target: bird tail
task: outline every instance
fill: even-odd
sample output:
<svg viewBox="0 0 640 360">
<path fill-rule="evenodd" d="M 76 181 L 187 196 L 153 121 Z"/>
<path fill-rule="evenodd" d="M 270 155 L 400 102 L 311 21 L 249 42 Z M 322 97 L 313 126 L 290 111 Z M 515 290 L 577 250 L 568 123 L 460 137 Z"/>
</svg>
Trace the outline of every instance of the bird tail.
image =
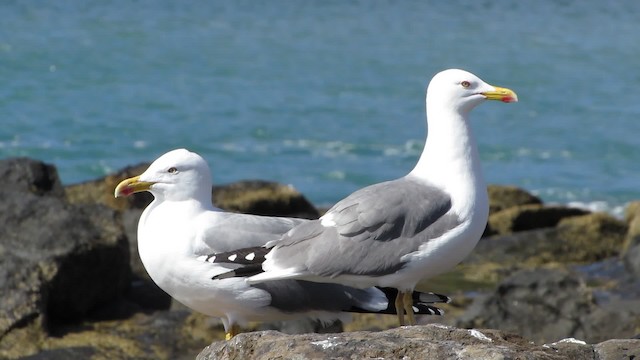
<svg viewBox="0 0 640 360">
<path fill-rule="evenodd" d="M 431 315 L 444 315 L 444 311 L 433 304 L 444 303 L 448 303 L 452 300 L 448 296 L 431 292 L 423 292 L 415 291 L 412 294 L 414 314 Z M 366 303 L 362 303 L 358 306 L 354 306 L 347 312 L 362 313 L 397 314 L 395 307 L 395 299 L 398 293 L 398 289 L 390 288 L 376 287 L 376 289 L 384 293 L 387 300 L 385 301 L 386 307 L 374 309 L 370 306 L 367 306 Z"/>
</svg>

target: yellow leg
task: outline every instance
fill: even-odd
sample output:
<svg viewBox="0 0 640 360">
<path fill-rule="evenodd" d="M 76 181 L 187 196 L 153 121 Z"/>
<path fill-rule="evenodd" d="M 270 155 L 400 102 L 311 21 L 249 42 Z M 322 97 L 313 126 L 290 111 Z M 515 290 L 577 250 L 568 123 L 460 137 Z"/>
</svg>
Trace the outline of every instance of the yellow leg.
<svg viewBox="0 0 640 360">
<path fill-rule="evenodd" d="M 397 313 L 399 323 L 400 327 L 405 325 L 404 316 L 403 294 L 403 293 L 399 290 L 396 298 L 395 301 L 396 314 Z"/>
<path fill-rule="evenodd" d="M 232 324 L 230 330 L 225 335 L 225 340 L 229 340 L 235 336 L 240 332 L 240 328 L 239 325 L 235 324 Z"/>
<path fill-rule="evenodd" d="M 404 293 L 404 300 L 403 298 L 404 309 L 408 317 L 409 325 L 416 325 L 416 322 L 413 309 L 413 302 L 412 293 L 413 292 L 409 291 Z"/>
</svg>

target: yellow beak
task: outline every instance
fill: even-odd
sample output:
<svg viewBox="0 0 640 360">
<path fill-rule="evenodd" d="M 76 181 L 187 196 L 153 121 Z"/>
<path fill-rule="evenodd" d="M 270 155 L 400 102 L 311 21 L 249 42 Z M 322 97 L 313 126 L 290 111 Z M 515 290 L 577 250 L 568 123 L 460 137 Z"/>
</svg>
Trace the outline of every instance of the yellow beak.
<svg viewBox="0 0 640 360">
<path fill-rule="evenodd" d="M 139 181 L 140 176 L 134 176 L 136 177 L 129 178 L 122 181 L 116 186 L 114 194 L 116 198 L 130 195 L 134 193 L 145 191 L 149 191 L 151 186 L 155 183 L 149 182 Z"/>
<path fill-rule="evenodd" d="M 483 95 L 489 100 L 498 100 L 507 103 L 513 102 L 517 102 L 518 100 L 517 94 L 512 90 L 507 88 L 497 87 L 494 86 L 495 90 L 493 91 L 489 91 L 481 93 Z"/>
</svg>

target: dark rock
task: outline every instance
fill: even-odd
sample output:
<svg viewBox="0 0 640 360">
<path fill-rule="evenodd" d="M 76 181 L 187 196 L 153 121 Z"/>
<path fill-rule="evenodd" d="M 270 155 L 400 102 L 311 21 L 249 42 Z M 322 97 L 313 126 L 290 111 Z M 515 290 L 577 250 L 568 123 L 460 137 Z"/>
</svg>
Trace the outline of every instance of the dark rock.
<svg viewBox="0 0 640 360">
<path fill-rule="evenodd" d="M 490 212 L 492 214 L 505 209 L 517 206 L 535 204 L 542 204 L 541 199 L 531 194 L 525 190 L 514 186 L 494 185 L 488 185 L 487 189 L 489 197 Z"/>
<path fill-rule="evenodd" d="M 122 212 L 122 223 L 129 242 L 129 246 L 131 257 L 131 263 L 130 263 L 133 274 L 142 279 L 150 279 L 140 259 L 138 252 L 137 233 L 138 223 L 143 210 L 141 209 L 129 209 Z"/>
<path fill-rule="evenodd" d="M 304 196 L 291 186 L 278 183 L 256 180 L 248 180 L 246 181 L 240 181 L 225 185 L 214 186 L 213 191 L 213 203 L 217 206 L 224 210 L 257 215 L 296 217 L 314 219 L 319 217 L 319 212 Z"/>
<path fill-rule="evenodd" d="M 489 263 L 500 264 L 502 268 L 508 268 L 514 266 L 519 268 L 543 265 L 553 262 L 558 263 L 587 263 L 597 261 L 620 254 L 626 233 L 626 224 L 608 215 L 600 213 L 593 213 L 587 215 L 571 217 L 560 221 L 556 227 L 525 231 L 502 236 L 494 236 L 480 241 L 472 253 L 464 262 L 474 264 Z"/>
<path fill-rule="evenodd" d="M 77 206 L 66 203 L 63 197 L 39 196 L 29 192 L 20 192 L 4 189 L 0 195 L 0 221 L 3 225 L 0 229 L 0 292 L 2 296 L 0 303 L 0 356 L 7 345 L 4 341 L 10 338 L 7 334 L 15 330 L 26 329 L 32 334 L 31 325 L 36 324 L 36 328 L 46 332 L 59 324 L 76 321 L 123 295 L 130 283 L 129 256 L 127 241 L 114 210 L 98 205 Z"/>
<path fill-rule="evenodd" d="M 625 266 L 629 272 L 635 276 L 635 277 L 640 279 L 640 244 L 637 244 L 628 249 L 623 258 Z"/>
<path fill-rule="evenodd" d="M 196 359 L 200 360 L 263 359 L 419 359 L 544 359 L 594 359 L 592 345 L 569 343 L 560 343 L 549 346 L 536 345 L 516 335 L 507 334 L 496 330 L 465 330 L 437 324 L 398 328 L 380 332 L 358 332 L 334 334 L 320 334 L 286 335 L 272 331 L 248 333 L 241 334 L 226 342 L 221 341 L 212 343 L 201 352 Z M 609 352 L 619 350 L 613 345 Z"/>
<path fill-rule="evenodd" d="M 581 209 L 559 206 L 546 206 L 534 204 L 532 205 L 523 205 L 508 208 L 490 215 L 488 225 L 490 229 L 489 233 L 504 235 L 522 231 L 551 227 L 555 226 L 564 218 L 588 214 L 589 212 Z"/>
<path fill-rule="evenodd" d="M 597 359 L 608 360 L 631 360 L 640 358 L 640 340 L 632 339 L 613 339 L 595 345 L 594 348 L 595 354 Z"/>
<path fill-rule="evenodd" d="M 555 341 L 568 337 L 576 337 L 576 333 L 580 327 L 579 314 L 590 312 L 595 307 L 588 291 L 579 278 L 569 272 L 540 269 L 519 271 L 499 284 L 497 288 L 490 294 L 478 297 L 462 316 L 456 321 L 456 325 L 467 328 L 482 327 L 488 327 L 516 333 L 537 342 L 546 342 Z"/>
<path fill-rule="evenodd" d="M 80 325 L 70 325 L 66 328 L 60 329 L 53 337 L 49 337 L 43 344 L 41 349 L 22 349 L 22 352 L 15 352 L 6 356 L 12 358 L 22 358 L 26 356 L 31 359 L 183 359 L 192 359 L 208 344 L 215 338 L 219 339 L 224 337 L 224 332 L 219 324 L 185 311 L 160 311 L 150 314 L 139 313 L 125 320 L 96 322 L 91 322 Z"/>
<path fill-rule="evenodd" d="M 81 359 L 90 359 L 96 354 L 96 350 L 89 346 L 80 346 L 74 347 L 62 348 L 47 350 L 29 356 L 21 357 L 22 360 L 58 360 Z"/>
<path fill-rule="evenodd" d="M 616 301 L 606 304 L 599 304 L 588 313 L 581 314 L 580 319 L 582 338 L 594 343 L 608 340 L 614 338 L 630 338 L 637 334 L 637 329 L 640 328 L 640 300 L 636 299 L 631 301 Z"/>
<path fill-rule="evenodd" d="M 140 216 L 143 210 L 141 209 L 134 208 L 124 210 L 121 214 L 125 233 L 129 241 L 130 261 L 130 265 L 133 276 L 133 281 L 126 298 L 147 310 L 164 310 L 170 308 L 172 300 L 170 296 L 156 285 L 149 276 L 139 256 L 137 242 L 137 229 Z"/>
<path fill-rule="evenodd" d="M 633 336 L 635 327 L 640 325 L 640 310 L 636 311 L 632 308 L 624 309 L 618 306 L 601 307 L 595 301 L 592 291 L 588 289 L 582 279 L 570 272 L 563 270 L 538 269 L 519 271 L 499 284 L 493 292 L 477 297 L 470 308 L 454 323 L 459 327 L 488 327 L 517 333 L 535 342 L 548 342 L 570 337 L 580 338 L 592 343 L 616 337 L 623 338 Z"/>
<path fill-rule="evenodd" d="M 47 284 L 43 289 L 37 288 L 38 292 L 46 291 L 46 306 L 51 310 L 50 317 L 75 318 L 83 314 L 98 302 L 108 300 L 123 292 L 129 279 L 129 275 L 127 263 L 129 255 L 125 236 L 117 222 L 115 212 L 102 206 L 76 206 L 70 205 L 57 198 L 40 197 L 27 193 L 3 192 L 3 201 L 0 205 L 0 222 L 4 223 L 0 231 L 0 241 L 8 256 L 3 258 L 3 263 L 8 258 L 21 265 L 18 269 L 2 266 L 3 272 L 13 280 L 3 284 L 20 287 L 24 285 L 21 280 L 31 280 L 29 286 L 43 279 Z M 102 282 L 110 283 L 109 287 L 103 288 Z"/>
<path fill-rule="evenodd" d="M 0 160 L 0 177 L 2 186 L 5 190 L 9 189 L 19 192 L 27 192 L 39 195 L 63 196 L 64 191 L 55 167 L 40 161 L 27 158 L 12 158 L 8 159 Z"/>
<path fill-rule="evenodd" d="M 150 279 L 141 279 L 134 275 L 134 279 L 129 290 L 126 295 L 126 299 L 136 304 L 146 311 L 153 310 L 166 310 L 170 308 L 172 304 L 172 298 L 160 288 Z"/>
</svg>

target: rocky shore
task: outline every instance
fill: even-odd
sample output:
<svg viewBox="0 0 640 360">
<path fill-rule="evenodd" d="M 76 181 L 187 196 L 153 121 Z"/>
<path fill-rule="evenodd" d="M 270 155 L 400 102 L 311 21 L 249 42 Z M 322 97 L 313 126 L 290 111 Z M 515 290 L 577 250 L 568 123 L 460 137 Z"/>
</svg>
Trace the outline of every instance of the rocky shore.
<svg viewBox="0 0 640 360">
<path fill-rule="evenodd" d="M 544 203 L 523 189 L 506 186 L 490 186 L 491 214 L 485 234 L 471 256 L 451 272 L 421 284 L 419 289 L 441 292 L 455 298 L 444 317 L 419 317 L 420 326 L 387 330 L 395 324 L 394 316 L 356 315 L 340 334 L 340 323 L 326 330 L 313 323 L 261 324 L 257 329 L 274 329 L 300 335 L 287 335 L 273 330 L 242 334 L 226 343 L 220 322 L 192 312 L 173 301 L 150 281 L 139 260 L 136 245 L 136 222 L 151 197 L 145 193 L 125 199 L 113 199 L 113 189 L 120 180 L 141 173 L 148 164 L 139 164 L 94 181 L 63 187 L 54 166 L 30 158 L 0 159 L 0 292 L 0 358 L 55 359 L 83 358 L 190 359 L 255 359 L 290 358 L 294 354 L 301 359 L 333 358 L 340 359 L 376 358 L 447 359 L 451 358 L 596 359 L 631 359 L 640 357 L 640 202 L 631 203 L 623 220 L 606 214 Z M 320 213 L 304 196 L 289 186 L 261 181 L 245 181 L 212 188 L 212 200 L 221 208 L 245 213 L 315 218 Z M 313 329 L 333 334 L 312 334 Z"/>
</svg>

